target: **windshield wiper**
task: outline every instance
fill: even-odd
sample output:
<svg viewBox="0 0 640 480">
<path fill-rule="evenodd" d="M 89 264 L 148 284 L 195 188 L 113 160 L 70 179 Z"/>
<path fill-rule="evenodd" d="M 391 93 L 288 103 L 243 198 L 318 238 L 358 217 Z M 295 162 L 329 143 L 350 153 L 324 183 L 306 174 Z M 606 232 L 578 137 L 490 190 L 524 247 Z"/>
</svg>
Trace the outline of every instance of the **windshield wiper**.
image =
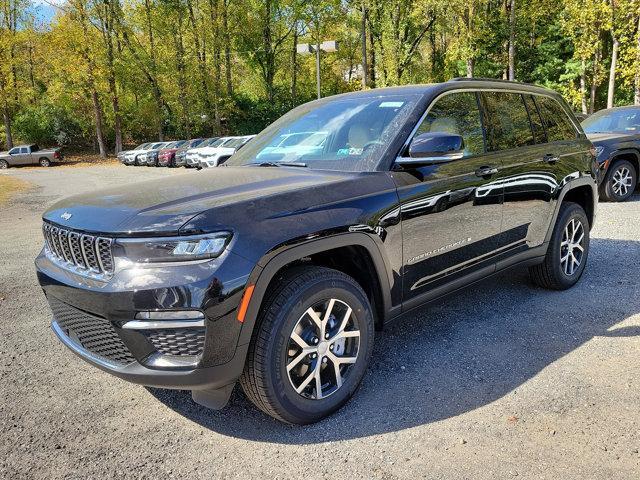
<svg viewBox="0 0 640 480">
<path fill-rule="evenodd" d="M 308 164 L 301 162 L 262 162 L 258 164 L 257 165 L 257 166 L 264 167 L 279 167 L 284 166 L 299 167 L 306 168 Z"/>
</svg>

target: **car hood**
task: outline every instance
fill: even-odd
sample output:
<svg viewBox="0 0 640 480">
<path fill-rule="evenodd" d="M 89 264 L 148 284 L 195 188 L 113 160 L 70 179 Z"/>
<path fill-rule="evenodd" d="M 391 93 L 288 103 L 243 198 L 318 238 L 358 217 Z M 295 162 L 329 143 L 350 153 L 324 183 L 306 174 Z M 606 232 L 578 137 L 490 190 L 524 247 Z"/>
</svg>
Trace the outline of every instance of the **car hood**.
<svg viewBox="0 0 640 480">
<path fill-rule="evenodd" d="M 212 227 L 220 228 L 220 221 L 232 229 L 234 221 L 248 212 L 266 218 L 351 197 L 360 192 L 364 194 L 381 188 L 360 179 L 364 178 L 378 178 L 385 174 L 333 172 L 291 167 L 246 167 L 225 167 L 149 181 L 71 197 L 58 202 L 43 215 L 44 219 L 72 229 L 118 236 L 151 235 L 172 235 L 180 233 L 180 228 L 199 214 L 206 211 L 208 216 L 217 218 Z"/>
<path fill-rule="evenodd" d="M 595 143 L 604 143 L 612 141 L 621 140 L 625 141 L 629 140 L 640 139 L 640 134 L 632 133 L 624 133 L 615 132 L 611 133 L 588 133 L 586 134 L 589 140 Z"/>
<path fill-rule="evenodd" d="M 200 154 L 211 155 L 224 154 L 233 153 L 235 152 L 235 148 L 225 147 L 218 147 L 216 148 L 204 148 L 200 150 L 199 151 Z"/>
</svg>

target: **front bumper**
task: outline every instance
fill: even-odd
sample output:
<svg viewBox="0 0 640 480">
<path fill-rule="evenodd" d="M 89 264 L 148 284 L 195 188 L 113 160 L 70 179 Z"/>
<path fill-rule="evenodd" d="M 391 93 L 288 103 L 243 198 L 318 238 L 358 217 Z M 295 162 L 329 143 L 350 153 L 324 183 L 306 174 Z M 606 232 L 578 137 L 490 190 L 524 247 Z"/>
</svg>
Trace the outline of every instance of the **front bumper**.
<svg viewBox="0 0 640 480">
<path fill-rule="evenodd" d="M 138 268 L 118 272 L 109 280 L 104 282 L 84 277 L 63 268 L 42 253 L 35 259 L 38 278 L 53 312 L 52 329 L 61 341 L 76 354 L 89 363 L 118 377 L 137 384 L 166 388 L 211 391 L 233 384 L 242 372 L 248 344 L 238 345 L 242 325 L 236 318 L 238 304 L 253 264 L 226 251 L 220 258 L 198 264 Z M 202 324 L 194 329 L 172 327 L 168 321 L 161 327 L 142 330 L 130 329 L 122 326 L 131 323 L 138 312 L 197 310 L 204 313 Z"/>
</svg>

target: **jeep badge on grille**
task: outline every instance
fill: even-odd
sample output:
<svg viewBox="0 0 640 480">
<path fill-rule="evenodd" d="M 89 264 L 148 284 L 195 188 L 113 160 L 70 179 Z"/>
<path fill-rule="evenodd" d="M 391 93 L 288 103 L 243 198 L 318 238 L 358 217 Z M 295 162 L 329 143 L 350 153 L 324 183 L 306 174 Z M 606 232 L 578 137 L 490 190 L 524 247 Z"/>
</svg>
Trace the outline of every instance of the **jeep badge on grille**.
<svg viewBox="0 0 640 480">
<path fill-rule="evenodd" d="M 61 218 L 65 220 L 69 220 L 72 216 L 72 214 L 68 212 L 63 212 L 65 213 L 61 214 Z"/>
</svg>

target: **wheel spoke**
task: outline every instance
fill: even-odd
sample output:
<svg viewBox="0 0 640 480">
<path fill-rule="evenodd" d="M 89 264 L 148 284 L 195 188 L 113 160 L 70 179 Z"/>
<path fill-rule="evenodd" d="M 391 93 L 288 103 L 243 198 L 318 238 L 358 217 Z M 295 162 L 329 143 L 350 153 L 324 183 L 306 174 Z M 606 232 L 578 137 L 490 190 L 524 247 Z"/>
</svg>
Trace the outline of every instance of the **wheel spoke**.
<svg viewBox="0 0 640 480">
<path fill-rule="evenodd" d="M 336 382 L 336 385 L 339 389 L 342 385 L 342 377 L 340 369 L 340 364 L 333 360 L 333 357 L 332 360 L 332 364 L 334 367 L 334 374 Z"/>
<path fill-rule="evenodd" d="M 334 337 L 335 339 L 346 338 L 359 338 L 360 336 L 360 332 L 356 330 L 352 331 L 343 331 L 338 334 Z"/>
<path fill-rule="evenodd" d="M 351 307 L 348 307 L 346 312 L 341 323 L 338 331 L 338 335 L 342 333 L 346 327 L 349 319 L 350 319 L 352 312 L 352 311 Z"/>
<path fill-rule="evenodd" d="M 311 346 L 294 331 L 291 335 L 291 339 L 295 341 L 300 347 L 304 349 L 311 348 Z"/>
<path fill-rule="evenodd" d="M 291 361 L 287 366 L 287 370 L 288 372 L 296 366 L 307 356 L 308 356 L 310 352 L 306 351 L 303 350 L 300 354 Z"/>
<path fill-rule="evenodd" d="M 300 385 L 296 388 L 296 392 L 300 394 L 309 384 L 315 377 L 315 370 L 312 370 L 307 376 Z"/>
<path fill-rule="evenodd" d="M 317 327 L 320 332 L 321 334 L 323 326 L 322 321 L 318 315 L 313 308 L 309 307 L 311 308 L 307 309 L 306 314 L 313 320 Z"/>
<path fill-rule="evenodd" d="M 321 363 L 319 361 L 314 373 L 315 377 L 316 385 L 316 399 L 322 399 L 323 397 L 322 388 L 321 375 L 321 366 L 320 368 Z"/>
</svg>

